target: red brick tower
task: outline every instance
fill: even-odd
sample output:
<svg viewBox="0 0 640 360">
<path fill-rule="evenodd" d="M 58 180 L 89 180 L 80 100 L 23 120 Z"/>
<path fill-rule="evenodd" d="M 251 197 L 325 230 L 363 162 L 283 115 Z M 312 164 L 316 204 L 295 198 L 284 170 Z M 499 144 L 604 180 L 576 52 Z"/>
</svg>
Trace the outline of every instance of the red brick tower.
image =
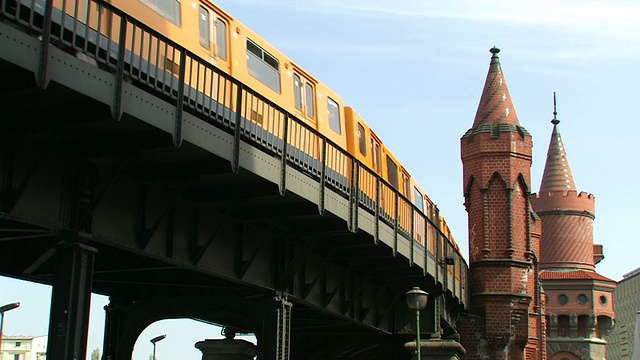
<svg viewBox="0 0 640 360">
<path fill-rule="evenodd" d="M 605 342 L 602 337 L 612 328 L 614 316 L 613 292 L 617 282 L 595 273 L 595 265 L 603 259 L 602 245 L 594 245 L 593 234 L 593 221 L 595 217 L 595 196 L 582 192 L 578 193 L 559 131 L 554 93 L 554 108 L 553 129 L 539 195 L 532 195 L 532 206 L 542 221 L 541 255 L 540 262 L 542 284 L 546 298 L 546 312 L 549 325 L 547 337 L 549 359 L 605 359 Z"/>
<path fill-rule="evenodd" d="M 466 359 L 500 360 L 543 359 L 544 338 L 540 335 L 544 326 L 540 308 L 537 257 L 539 247 L 540 225 L 530 206 L 530 171 L 532 160 L 532 137 L 520 124 L 507 87 L 498 56 L 500 50 L 494 47 L 490 51 L 492 55 L 489 70 L 473 126 L 462 136 L 461 145 L 464 179 L 465 206 L 468 213 L 470 263 L 469 278 L 471 301 L 470 315 L 463 320 L 460 329 L 467 354 Z"/>
</svg>

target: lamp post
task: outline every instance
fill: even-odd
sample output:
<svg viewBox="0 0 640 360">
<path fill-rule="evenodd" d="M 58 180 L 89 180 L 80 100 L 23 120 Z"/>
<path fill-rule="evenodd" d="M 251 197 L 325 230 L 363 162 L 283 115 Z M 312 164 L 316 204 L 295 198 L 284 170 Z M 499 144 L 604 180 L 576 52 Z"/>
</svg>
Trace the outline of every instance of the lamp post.
<svg viewBox="0 0 640 360">
<path fill-rule="evenodd" d="M 156 343 L 166 338 L 167 335 L 165 334 L 154 337 L 150 341 L 153 345 L 153 360 L 156 360 Z"/>
<path fill-rule="evenodd" d="M 412 290 L 405 293 L 405 297 L 407 304 L 409 308 L 416 311 L 416 349 L 417 359 L 421 360 L 421 352 L 420 329 L 420 311 L 426 306 L 428 299 L 428 293 L 422 290 L 418 287 L 413 287 Z"/>
<path fill-rule="evenodd" d="M 2 357 L 2 346 L 3 328 L 5 315 L 4 313 L 19 307 L 20 306 L 20 302 L 17 302 L 8 304 L 5 305 L 0 307 L 0 313 L 1 317 L 0 322 L 0 360 Z"/>
</svg>

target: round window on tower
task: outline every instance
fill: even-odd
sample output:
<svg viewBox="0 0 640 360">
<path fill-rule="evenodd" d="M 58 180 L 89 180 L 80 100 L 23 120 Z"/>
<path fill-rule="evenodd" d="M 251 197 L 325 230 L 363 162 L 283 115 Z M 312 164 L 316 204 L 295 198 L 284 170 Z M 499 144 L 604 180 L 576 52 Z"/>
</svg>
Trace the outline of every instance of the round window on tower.
<svg viewBox="0 0 640 360">
<path fill-rule="evenodd" d="M 569 299 L 567 295 L 563 294 L 562 294 L 558 296 L 558 303 L 561 305 L 566 305 L 568 303 Z"/>
<path fill-rule="evenodd" d="M 577 301 L 581 304 L 586 304 L 588 300 L 588 297 L 584 294 L 580 294 L 577 299 Z"/>
<path fill-rule="evenodd" d="M 606 305 L 608 302 L 608 300 L 606 296 L 602 295 L 599 299 L 601 304 L 604 305 Z"/>
</svg>

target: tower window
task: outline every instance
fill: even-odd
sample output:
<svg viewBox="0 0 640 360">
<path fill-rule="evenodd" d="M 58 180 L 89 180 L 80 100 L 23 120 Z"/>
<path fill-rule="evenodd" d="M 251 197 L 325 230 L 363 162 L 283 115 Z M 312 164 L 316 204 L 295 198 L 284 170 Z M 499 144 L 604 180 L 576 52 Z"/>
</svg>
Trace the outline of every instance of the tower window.
<svg viewBox="0 0 640 360">
<path fill-rule="evenodd" d="M 584 304 L 587 303 L 588 299 L 588 297 L 584 294 L 580 294 L 577 299 L 577 300 L 580 304 Z"/>
<path fill-rule="evenodd" d="M 558 296 L 558 303 L 561 305 L 565 305 L 567 304 L 569 300 L 567 295 L 563 294 L 562 294 Z"/>
</svg>

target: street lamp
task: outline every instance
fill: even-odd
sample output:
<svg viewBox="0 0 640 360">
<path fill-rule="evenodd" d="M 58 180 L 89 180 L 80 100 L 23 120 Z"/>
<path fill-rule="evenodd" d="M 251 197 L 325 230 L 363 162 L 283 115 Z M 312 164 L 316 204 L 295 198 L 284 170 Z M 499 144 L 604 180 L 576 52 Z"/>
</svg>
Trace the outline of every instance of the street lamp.
<svg viewBox="0 0 640 360">
<path fill-rule="evenodd" d="M 150 341 L 153 345 L 153 360 L 156 360 L 156 343 L 166 338 L 167 335 L 165 334 L 154 337 Z"/>
<path fill-rule="evenodd" d="M 0 324 L 0 360 L 2 357 L 2 346 L 3 328 L 5 315 L 4 313 L 19 307 L 20 306 L 20 302 L 17 302 L 8 304 L 5 305 L 0 307 L 0 313 L 1 317 Z"/>
<path fill-rule="evenodd" d="M 416 311 L 416 347 L 417 359 L 421 360 L 421 352 L 420 329 L 420 310 L 426 306 L 428 299 L 428 293 L 422 290 L 418 287 L 413 287 L 412 290 L 405 293 L 405 297 L 407 304 L 409 308 Z"/>
</svg>

